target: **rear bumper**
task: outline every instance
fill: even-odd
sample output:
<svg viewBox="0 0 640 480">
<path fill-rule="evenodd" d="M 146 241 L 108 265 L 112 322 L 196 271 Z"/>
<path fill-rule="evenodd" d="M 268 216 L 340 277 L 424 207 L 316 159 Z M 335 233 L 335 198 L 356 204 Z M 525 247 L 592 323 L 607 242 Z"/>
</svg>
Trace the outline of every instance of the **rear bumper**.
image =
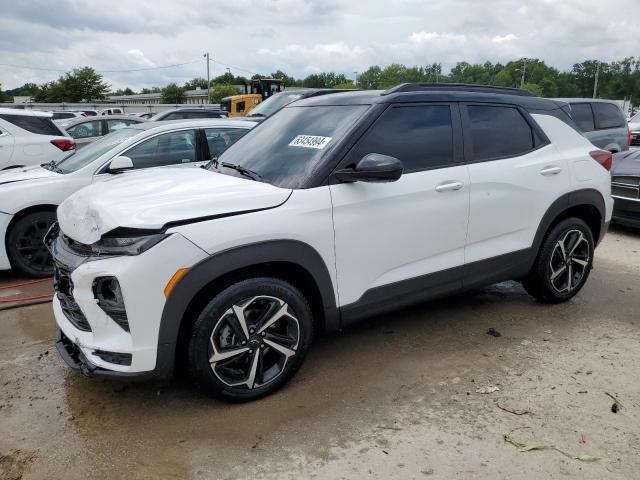
<svg viewBox="0 0 640 480">
<path fill-rule="evenodd" d="M 613 222 L 640 227 L 640 199 L 628 199 L 620 197 L 614 197 Z"/>
<path fill-rule="evenodd" d="M 6 241 L 7 229 L 11 220 L 14 216 L 4 213 L 0 212 L 0 270 L 7 270 L 11 268 L 11 266 L 6 249 Z"/>
</svg>

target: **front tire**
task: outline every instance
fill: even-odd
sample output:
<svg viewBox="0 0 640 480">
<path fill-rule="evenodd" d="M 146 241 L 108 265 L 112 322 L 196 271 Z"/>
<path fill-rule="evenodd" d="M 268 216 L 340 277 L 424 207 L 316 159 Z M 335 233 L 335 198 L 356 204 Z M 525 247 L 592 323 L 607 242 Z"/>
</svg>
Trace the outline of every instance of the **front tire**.
<svg viewBox="0 0 640 480">
<path fill-rule="evenodd" d="M 188 349 L 188 367 L 191 378 L 198 387 L 223 400 L 234 402 L 249 401 L 273 393 L 291 379 L 303 362 L 312 338 L 313 328 L 312 312 L 306 299 L 295 287 L 279 279 L 263 277 L 245 280 L 232 285 L 216 295 L 200 314 L 193 327 Z"/>
<path fill-rule="evenodd" d="M 44 236 L 56 220 L 56 215 L 54 211 L 40 211 L 30 213 L 19 219 L 12 225 L 7 235 L 7 251 L 12 267 L 19 272 L 31 277 L 48 277 L 53 275 L 53 264 L 51 256 L 44 243 Z"/>
<path fill-rule="evenodd" d="M 527 292 L 542 303 L 559 303 L 569 300 L 579 292 L 586 282 L 592 268 L 594 251 L 594 243 L 592 231 L 582 219 L 572 217 L 564 220 L 559 223 L 549 232 L 542 245 L 534 265 L 529 275 L 522 283 Z"/>
</svg>

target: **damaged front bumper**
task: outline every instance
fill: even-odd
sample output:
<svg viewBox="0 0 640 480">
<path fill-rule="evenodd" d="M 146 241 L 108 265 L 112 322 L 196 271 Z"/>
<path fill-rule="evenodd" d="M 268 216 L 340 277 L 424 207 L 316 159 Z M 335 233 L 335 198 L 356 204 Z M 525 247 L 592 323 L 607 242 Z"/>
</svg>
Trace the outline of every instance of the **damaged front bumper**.
<svg viewBox="0 0 640 480">
<path fill-rule="evenodd" d="M 55 346 L 59 354 L 68 366 L 79 371 L 84 375 L 88 377 L 98 377 L 109 378 L 132 381 L 145 381 L 157 378 L 156 371 L 140 372 L 123 372 L 105 369 L 98 366 L 91 362 L 84 354 L 81 348 L 68 337 L 64 333 L 56 324 L 55 335 Z"/>
</svg>

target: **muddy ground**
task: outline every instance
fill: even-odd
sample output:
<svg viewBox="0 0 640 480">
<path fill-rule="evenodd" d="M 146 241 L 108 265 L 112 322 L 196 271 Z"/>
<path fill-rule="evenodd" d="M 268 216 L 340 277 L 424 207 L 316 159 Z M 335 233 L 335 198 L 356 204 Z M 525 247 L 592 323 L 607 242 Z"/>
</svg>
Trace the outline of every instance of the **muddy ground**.
<svg viewBox="0 0 640 480">
<path fill-rule="evenodd" d="M 65 366 L 52 347 L 53 318 L 48 304 L 0 312 L 0 478 L 48 479 L 121 478 L 137 479 L 352 478 L 510 478 L 578 478 L 583 479 L 640 478 L 640 232 L 614 227 L 597 252 L 595 269 L 585 289 L 572 302 L 555 306 L 537 305 L 516 283 L 510 282 L 377 318 L 342 333 L 317 340 L 296 379 L 274 396 L 249 404 L 227 405 L 210 399 L 179 380 L 165 386 L 124 384 L 85 378 Z M 510 432 L 516 442 L 557 446 L 558 450 L 520 452 L 502 437 Z M 47 292 L 48 284 L 23 289 L 30 294 Z M 570 458 L 581 454 L 601 458 L 595 463 Z M 619 412 L 612 413 L 613 400 L 607 393 L 618 399 Z M 497 338 L 486 333 L 490 327 L 502 334 Z M 16 280 L 5 274 L 0 284 Z"/>
</svg>

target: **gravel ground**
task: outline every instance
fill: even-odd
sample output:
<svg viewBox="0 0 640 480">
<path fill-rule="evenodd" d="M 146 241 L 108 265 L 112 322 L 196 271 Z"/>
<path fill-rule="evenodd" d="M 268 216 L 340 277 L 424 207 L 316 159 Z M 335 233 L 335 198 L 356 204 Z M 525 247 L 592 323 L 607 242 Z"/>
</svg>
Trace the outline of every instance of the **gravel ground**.
<svg viewBox="0 0 640 480">
<path fill-rule="evenodd" d="M 53 317 L 47 304 L 0 312 L 0 479 L 170 478 L 221 479 L 266 478 L 413 478 L 472 479 L 521 478 L 638 479 L 640 472 L 640 232 L 614 227 L 597 251 L 594 271 L 583 291 L 572 301 L 558 306 L 537 305 L 516 283 L 510 282 L 373 319 L 344 332 L 317 340 L 297 378 L 277 394 L 250 404 L 228 405 L 209 399 L 179 379 L 168 385 L 126 384 L 86 378 L 66 368 L 52 346 Z M 558 447 L 522 452 L 503 438 L 508 433 L 517 442 Z M 43 294 L 50 286 L 24 288 L 23 294 Z M 597 463 L 575 460 L 580 455 L 599 457 Z M 16 279 L 0 275 L 0 286 Z M 501 336 L 486 334 L 491 327 Z M 616 397 L 617 413 L 611 411 Z"/>
</svg>

